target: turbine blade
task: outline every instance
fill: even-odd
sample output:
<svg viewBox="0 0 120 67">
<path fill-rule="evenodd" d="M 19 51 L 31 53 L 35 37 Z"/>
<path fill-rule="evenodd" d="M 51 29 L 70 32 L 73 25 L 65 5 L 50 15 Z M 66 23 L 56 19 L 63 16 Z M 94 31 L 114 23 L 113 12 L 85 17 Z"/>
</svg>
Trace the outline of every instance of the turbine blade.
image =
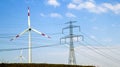
<svg viewBox="0 0 120 67">
<path fill-rule="evenodd" d="M 19 34 L 15 36 L 15 37 L 10 40 L 10 41 L 14 40 L 22 35 L 30 29 L 27 29 L 25 30 Z"/>
<path fill-rule="evenodd" d="M 23 55 L 22 58 L 23 60 L 27 60 L 26 59 Z"/>
<path fill-rule="evenodd" d="M 30 29 L 30 8 L 28 6 L 28 26 Z"/>
<path fill-rule="evenodd" d="M 47 35 L 43 33 L 36 30 L 37 29 L 32 29 L 33 31 L 45 37 L 50 38 L 52 38 Z"/>
</svg>

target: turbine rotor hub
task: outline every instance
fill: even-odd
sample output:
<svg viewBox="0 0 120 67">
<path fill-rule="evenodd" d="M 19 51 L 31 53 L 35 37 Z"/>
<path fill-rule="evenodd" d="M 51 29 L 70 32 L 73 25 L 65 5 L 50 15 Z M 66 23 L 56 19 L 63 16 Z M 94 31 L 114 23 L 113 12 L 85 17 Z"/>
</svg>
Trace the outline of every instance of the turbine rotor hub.
<svg viewBox="0 0 120 67">
<path fill-rule="evenodd" d="M 29 31 L 31 31 L 31 28 L 29 28 Z"/>
</svg>

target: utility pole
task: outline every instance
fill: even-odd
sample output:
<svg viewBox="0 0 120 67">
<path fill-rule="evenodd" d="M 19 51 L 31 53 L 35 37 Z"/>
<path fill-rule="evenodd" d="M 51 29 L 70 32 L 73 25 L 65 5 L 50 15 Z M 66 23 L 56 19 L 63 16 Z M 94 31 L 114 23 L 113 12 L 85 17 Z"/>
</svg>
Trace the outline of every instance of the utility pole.
<svg viewBox="0 0 120 67">
<path fill-rule="evenodd" d="M 73 44 L 74 40 L 73 39 L 74 37 L 77 38 L 77 41 L 78 41 L 78 38 L 81 37 L 82 37 L 83 40 L 83 36 L 81 35 L 74 35 L 73 32 L 73 28 L 79 28 L 79 32 L 80 30 L 80 26 L 76 26 L 72 24 L 76 22 L 77 21 L 70 21 L 64 24 L 69 24 L 69 26 L 62 29 L 62 33 L 65 33 L 63 32 L 65 29 L 69 29 L 69 35 L 64 37 L 60 38 L 60 43 L 62 39 L 63 40 L 64 38 L 66 44 L 66 39 L 68 39 L 69 37 L 70 41 L 69 44 L 70 42 L 69 47 L 70 45 L 69 50 L 69 55 L 68 64 L 75 65 L 76 63 L 75 53 L 74 48 L 74 42 Z"/>
</svg>

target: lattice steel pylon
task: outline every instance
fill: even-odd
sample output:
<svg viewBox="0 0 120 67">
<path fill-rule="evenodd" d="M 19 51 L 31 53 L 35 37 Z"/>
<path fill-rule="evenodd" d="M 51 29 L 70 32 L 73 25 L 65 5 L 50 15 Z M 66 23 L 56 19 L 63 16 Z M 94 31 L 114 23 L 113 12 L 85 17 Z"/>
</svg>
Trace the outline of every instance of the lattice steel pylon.
<svg viewBox="0 0 120 67">
<path fill-rule="evenodd" d="M 75 53 L 74 48 L 74 43 L 72 42 L 74 42 L 73 38 L 76 37 L 78 42 L 78 38 L 81 37 L 82 37 L 83 40 L 83 36 L 81 35 L 74 35 L 73 32 L 73 28 L 79 28 L 79 32 L 80 30 L 80 26 L 76 26 L 72 24 L 76 22 L 77 21 L 70 21 L 64 24 L 69 24 L 69 26 L 62 29 L 62 34 L 64 30 L 65 29 L 69 29 L 69 35 L 64 37 L 60 38 L 60 43 L 64 38 L 66 44 L 66 40 L 68 37 L 70 41 L 69 44 L 70 42 L 69 47 L 70 45 L 69 51 L 69 55 L 68 64 L 75 65 L 76 63 Z"/>
</svg>

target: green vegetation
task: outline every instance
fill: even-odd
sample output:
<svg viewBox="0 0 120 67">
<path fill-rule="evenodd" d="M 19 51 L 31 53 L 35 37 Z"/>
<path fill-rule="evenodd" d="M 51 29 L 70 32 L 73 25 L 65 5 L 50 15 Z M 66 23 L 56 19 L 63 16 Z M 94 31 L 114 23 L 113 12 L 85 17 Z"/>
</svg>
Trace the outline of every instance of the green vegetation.
<svg viewBox="0 0 120 67">
<path fill-rule="evenodd" d="M 12 63 L 6 64 L 8 63 L 2 63 L 1 62 L 0 67 L 96 67 L 94 66 L 86 66 L 74 65 L 70 65 L 58 64 L 29 64 L 25 63 L 19 64 L 21 63 Z"/>
</svg>

